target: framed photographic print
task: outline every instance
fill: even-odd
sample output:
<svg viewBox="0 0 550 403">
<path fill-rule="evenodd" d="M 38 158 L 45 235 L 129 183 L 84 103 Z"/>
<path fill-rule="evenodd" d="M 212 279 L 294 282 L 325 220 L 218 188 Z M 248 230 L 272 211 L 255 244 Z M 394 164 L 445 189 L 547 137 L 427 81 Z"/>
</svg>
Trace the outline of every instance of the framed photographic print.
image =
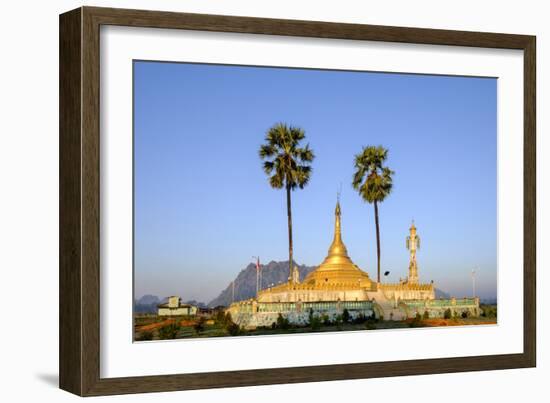
<svg viewBox="0 0 550 403">
<path fill-rule="evenodd" d="M 535 257 L 535 36 L 83 7 L 60 15 L 60 387 L 83 396 L 531 367 L 536 364 Z"/>
</svg>

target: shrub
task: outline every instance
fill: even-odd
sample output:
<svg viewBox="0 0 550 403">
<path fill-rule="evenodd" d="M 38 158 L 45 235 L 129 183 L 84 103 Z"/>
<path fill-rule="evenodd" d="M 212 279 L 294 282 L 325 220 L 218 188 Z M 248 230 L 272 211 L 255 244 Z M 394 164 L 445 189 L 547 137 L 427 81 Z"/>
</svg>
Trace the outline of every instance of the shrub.
<svg viewBox="0 0 550 403">
<path fill-rule="evenodd" d="M 464 319 L 469 317 L 469 311 L 464 311 L 461 313 L 461 317 L 464 318 Z"/>
<path fill-rule="evenodd" d="M 235 336 L 239 335 L 243 333 L 243 328 L 241 328 L 238 324 L 234 323 L 231 316 L 229 312 L 228 311 L 225 315 L 224 324 L 225 324 L 225 328 L 227 331 L 231 336 Z"/>
<path fill-rule="evenodd" d="M 314 312 L 312 308 L 310 308 L 308 312 L 308 317 L 310 325 L 311 324 L 313 320 L 314 316 Z"/>
<path fill-rule="evenodd" d="M 350 320 L 350 314 L 347 308 L 343 310 L 342 319 L 344 323 L 348 323 Z"/>
<path fill-rule="evenodd" d="M 366 321 L 366 325 L 365 326 L 367 330 L 375 330 L 376 328 L 375 321 L 374 321 L 370 319 Z"/>
<path fill-rule="evenodd" d="M 276 323 L 276 327 L 280 329 L 287 330 L 290 326 L 289 320 L 287 318 L 283 317 L 281 313 L 279 313 L 277 319 Z"/>
<path fill-rule="evenodd" d="M 235 323 L 232 322 L 231 324 L 227 325 L 226 329 L 231 336 L 238 336 L 238 335 L 242 334 L 243 331 L 240 326 Z"/>
<path fill-rule="evenodd" d="M 136 335 L 135 340 L 138 341 L 148 341 L 153 340 L 153 333 L 150 331 L 143 331 Z"/>
<path fill-rule="evenodd" d="M 327 314 L 323 314 L 322 317 L 322 321 L 325 326 L 330 326 L 332 323 L 328 315 Z"/>
<path fill-rule="evenodd" d="M 340 314 L 336 316 L 335 321 L 336 325 L 338 330 L 342 330 L 343 325 L 344 321 L 343 319 L 343 315 Z"/>
<path fill-rule="evenodd" d="M 481 316 L 489 318 L 496 318 L 497 316 L 497 306 L 495 305 L 481 305 L 480 307 L 482 312 L 481 315 Z"/>
<path fill-rule="evenodd" d="M 423 319 L 425 320 L 429 319 L 429 313 L 426 309 L 426 311 L 424 311 L 423 315 Z"/>
<path fill-rule="evenodd" d="M 416 313 L 415 318 L 410 322 L 409 326 L 412 327 L 421 327 L 423 326 L 422 322 L 422 318 L 420 314 L 421 313 Z"/>
<path fill-rule="evenodd" d="M 366 316 L 362 313 L 359 313 L 359 315 L 355 317 L 356 318 L 352 320 L 352 323 L 356 324 L 360 324 L 365 322 L 367 320 Z"/>
<path fill-rule="evenodd" d="M 158 330 L 160 340 L 172 339 L 175 339 L 180 329 L 180 327 L 179 323 L 175 322 L 163 327 Z"/>
<path fill-rule="evenodd" d="M 321 327 L 321 320 L 319 316 L 312 316 L 310 320 L 310 326 L 312 330 L 319 330 Z"/>
<path fill-rule="evenodd" d="M 452 314 L 450 308 L 447 308 L 444 312 L 444 319 L 451 319 Z"/>
<path fill-rule="evenodd" d="M 194 329 L 197 334 L 199 334 L 204 330 L 205 326 L 206 319 L 202 316 L 198 318 L 198 319 L 194 325 Z"/>
<path fill-rule="evenodd" d="M 215 322 L 220 325 L 225 325 L 227 322 L 227 315 L 229 315 L 229 319 L 231 316 L 229 312 L 227 314 L 221 310 L 217 312 L 214 318 Z"/>
<path fill-rule="evenodd" d="M 225 317 L 224 322 L 225 325 L 233 323 L 232 317 L 230 312 L 226 312 L 228 313 L 225 313 Z"/>
</svg>

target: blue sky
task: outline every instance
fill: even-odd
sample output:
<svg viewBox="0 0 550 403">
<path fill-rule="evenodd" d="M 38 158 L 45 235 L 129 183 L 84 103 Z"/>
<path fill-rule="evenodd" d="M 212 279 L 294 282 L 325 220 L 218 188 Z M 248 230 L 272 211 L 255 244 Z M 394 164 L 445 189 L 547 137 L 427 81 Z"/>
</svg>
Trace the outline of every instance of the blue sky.
<svg viewBox="0 0 550 403">
<path fill-rule="evenodd" d="M 179 295 L 185 300 L 192 299 L 207 302 L 218 294 L 256 255 L 264 262 L 288 259 L 285 192 L 270 188 L 257 153 L 268 128 L 279 121 L 302 127 L 316 155 L 310 185 L 292 193 L 295 260 L 301 264 L 316 266 L 324 259 L 332 237 L 336 193 L 341 185 L 343 239 L 354 262 L 376 278 L 376 247 L 373 206 L 363 202 L 352 188 L 353 157 L 364 145 L 382 145 L 390 150 L 387 163 L 395 172 L 393 193 L 380 206 L 382 269 L 391 271 L 388 282 L 407 276 L 408 254 L 404 243 L 413 217 L 423 244 L 418 254 L 419 278 L 457 296 L 471 295 L 471 269 L 477 267 L 476 289 L 482 298 L 496 297 L 496 113 L 497 79 L 458 77 L 148 62 L 134 63 L 135 233 L 135 295 Z"/>
</svg>

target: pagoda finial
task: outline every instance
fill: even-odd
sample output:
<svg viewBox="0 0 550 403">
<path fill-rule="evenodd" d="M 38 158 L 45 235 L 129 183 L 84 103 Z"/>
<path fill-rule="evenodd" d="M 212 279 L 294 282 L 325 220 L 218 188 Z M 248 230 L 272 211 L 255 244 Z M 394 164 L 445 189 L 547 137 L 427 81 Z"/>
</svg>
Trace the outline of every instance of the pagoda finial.
<svg viewBox="0 0 550 403">
<path fill-rule="evenodd" d="M 341 238 L 341 209 L 340 204 L 338 199 L 337 201 L 335 211 L 335 223 L 334 238 L 330 248 L 329 249 L 329 256 L 331 253 L 336 254 L 341 254 L 339 253 L 348 254 Z"/>
</svg>

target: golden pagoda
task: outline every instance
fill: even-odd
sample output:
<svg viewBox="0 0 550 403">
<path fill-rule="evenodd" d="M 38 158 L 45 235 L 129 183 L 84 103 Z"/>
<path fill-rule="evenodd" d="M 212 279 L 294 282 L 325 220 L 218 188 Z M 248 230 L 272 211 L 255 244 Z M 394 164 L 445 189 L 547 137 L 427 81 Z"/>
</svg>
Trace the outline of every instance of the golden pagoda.
<svg viewBox="0 0 550 403">
<path fill-rule="evenodd" d="M 479 298 L 461 299 L 435 300 L 435 287 L 433 283 L 420 283 L 416 258 L 416 252 L 420 246 L 420 240 L 413 222 L 406 240 L 410 255 L 408 280 L 397 283 L 378 283 L 371 280 L 368 274 L 353 263 L 342 240 L 341 213 L 340 202 L 336 202 L 334 236 L 324 261 L 300 282 L 298 268 L 294 267 L 287 282 L 259 291 L 255 298 L 232 303 L 227 310 L 235 322 L 246 328 L 255 328 L 259 326 L 271 326 L 277 322 L 279 315 L 284 315 L 292 324 L 307 325 L 311 314 L 330 316 L 334 318 L 346 309 L 353 316 L 362 315 L 366 317 L 373 315 L 391 320 L 401 320 L 414 317 L 427 312 L 430 317 L 442 317 L 446 309 L 459 313 L 467 311 L 476 317 L 479 313 Z"/>
<path fill-rule="evenodd" d="M 338 201 L 335 210 L 335 222 L 334 237 L 328 251 L 328 254 L 322 263 L 313 271 L 307 275 L 303 282 L 304 284 L 318 287 L 331 286 L 371 287 L 372 282 L 367 273 L 363 271 L 356 265 L 353 262 L 348 255 L 347 249 L 342 240 L 341 229 L 341 209 Z"/>
<path fill-rule="evenodd" d="M 308 274 L 304 280 L 300 282 L 295 268 L 288 282 L 260 291 L 258 297 L 258 302 L 287 302 L 310 301 L 342 301 L 350 299 L 356 301 L 363 301 L 369 298 L 367 293 L 376 290 L 376 283 L 371 280 L 368 274 L 360 269 L 351 259 L 348 255 L 347 249 L 342 240 L 341 221 L 341 209 L 338 201 L 335 210 L 335 219 L 334 236 L 325 259 L 315 270 Z"/>
</svg>

